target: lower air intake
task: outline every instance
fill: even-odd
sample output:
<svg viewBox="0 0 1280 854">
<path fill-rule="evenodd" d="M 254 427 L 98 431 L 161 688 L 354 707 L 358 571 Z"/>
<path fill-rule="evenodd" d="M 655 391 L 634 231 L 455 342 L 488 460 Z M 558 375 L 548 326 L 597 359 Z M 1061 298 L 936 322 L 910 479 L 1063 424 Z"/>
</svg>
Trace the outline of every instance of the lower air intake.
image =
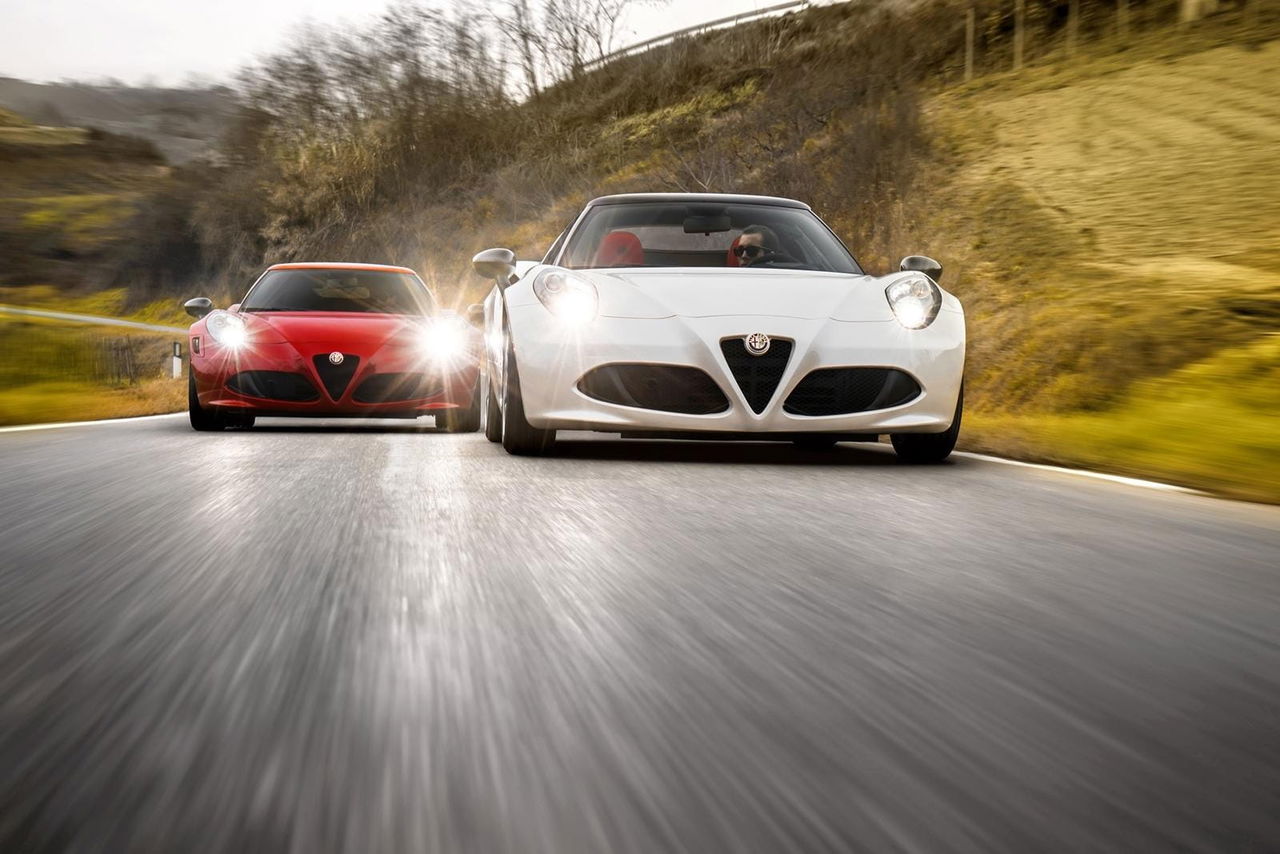
<svg viewBox="0 0 1280 854">
<path fill-rule="evenodd" d="M 920 395 L 922 389 L 911 376 L 897 369 L 862 367 L 821 368 L 808 374 L 793 390 L 784 402 L 784 410 L 790 414 L 806 416 L 824 416 L 856 413 L 888 408 L 907 403 Z"/>
<path fill-rule="evenodd" d="M 726 411 L 730 405 L 727 397 L 708 374 L 694 367 L 636 364 L 614 364 L 593 368 L 578 381 L 578 389 L 587 396 L 604 402 L 631 407 L 684 414 L 711 414 Z"/>
<path fill-rule="evenodd" d="M 734 378 L 752 410 L 758 414 L 764 411 L 776 391 L 784 373 L 793 349 L 793 342 L 786 339 L 772 339 L 769 343 L 769 349 L 762 355 L 752 355 L 747 349 L 743 337 L 725 338 L 720 342 L 723 355 Z"/>
<path fill-rule="evenodd" d="M 375 374 L 364 380 L 353 393 L 353 400 L 359 403 L 381 403 L 417 400 L 430 397 L 439 393 L 443 389 L 440 380 L 432 375 L 418 372 L 407 373 L 385 373 Z"/>
<path fill-rule="evenodd" d="M 320 396 L 319 392 L 307 378 L 297 373 L 269 371 L 244 371 L 233 375 L 226 383 L 227 387 L 237 393 L 251 397 L 291 402 L 308 402 L 318 400 Z"/>
</svg>

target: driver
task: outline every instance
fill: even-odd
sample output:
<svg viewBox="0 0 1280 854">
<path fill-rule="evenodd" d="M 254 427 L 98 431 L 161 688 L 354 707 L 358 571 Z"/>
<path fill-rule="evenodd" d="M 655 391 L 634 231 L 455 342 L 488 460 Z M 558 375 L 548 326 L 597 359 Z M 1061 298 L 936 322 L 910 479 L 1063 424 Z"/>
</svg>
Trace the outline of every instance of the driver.
<svg viewBox="0 0 1280 854">
<path fill-rule="evenodd" d="M 759 225 L 751 225 L 743 229 L 733 250 L 741 266 L 751 266 L 764 261 L 773 260 L 782 255 L 781 245 L 775 232 L 767 226 Z"/>
</svg>

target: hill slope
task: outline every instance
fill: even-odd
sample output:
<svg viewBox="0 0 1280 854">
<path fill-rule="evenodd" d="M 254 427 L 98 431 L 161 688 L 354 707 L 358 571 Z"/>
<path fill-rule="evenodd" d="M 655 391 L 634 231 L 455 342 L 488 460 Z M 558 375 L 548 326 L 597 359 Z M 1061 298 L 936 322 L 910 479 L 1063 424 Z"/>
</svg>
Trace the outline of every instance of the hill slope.
<svg viewBox="0 0 1280 854">
<path fill-rule="evenodd" d="M 196 89 L 136 87 L 79 83 L 36 83 L 14 78 L 0 77 L 0 107 L 19 113 L 40 125 L 64 127 L 93 127 L 116 134 L 140 137 L 153 143 L 171 163 L 184 163 L 211 152 L 233 117 L 235 103 L 231 92 L 224 88 Z"/>
<path fill-rule="evenodd" d="M 1062 462 L 1084 462 L 1126 472 L 1182 479 L 1257 498 L 1280 497 L 1280 493 L 1280 214 L 1280 41 L 1259 45 L 1218 47 L 1189 55 L 1143 59 L 1119 66 L 1114 56 L 1018 78 L 1011 76 L 940 94 L 929 107 L 933 120 L 956 154 L 938 204 L 947 212 L 923 224 L 919 237 L 959 265 L 951 286 L 966 300 L 973 340 L 972 379 L 979 405 L 968 439 L 989 449 Z"/>
</svg>

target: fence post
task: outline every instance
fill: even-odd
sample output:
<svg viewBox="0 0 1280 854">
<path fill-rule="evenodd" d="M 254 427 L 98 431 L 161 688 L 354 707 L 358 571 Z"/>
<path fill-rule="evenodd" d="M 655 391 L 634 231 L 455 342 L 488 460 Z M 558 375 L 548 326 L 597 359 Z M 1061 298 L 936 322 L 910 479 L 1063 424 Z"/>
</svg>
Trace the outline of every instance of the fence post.
<svg viewBox="0 0 1280 854">
<path fill-rule="evenodd" d="M 138 381 L 137 368 L 132 338 L 126 338 L 124 348 L 127 369 L 128 383 L 131 386 L 137 385 Z"/>
<path fill-rule="evenodd" d="M 174 342 L 172 356 L 172 379 L 180 379 L 182 375 L 182 345 L 178 342 Z"/>
<path fill-rule="evenodd" d="M 1025 0 L 1015 0 L 1015 13 L 1014 54 L 1014 71 L 1021 70 L 1024 58 L 1024 38 Z"/>
<path fill-rule="evenodd" d="M 972 6 L 966 11 L 965 54 L 964 79 L 966 83 L 972 81 L 974 73 L 974 49 L 976 22 L 976 11 Z"/>
<path fill-rule="evenodd" d="M 1079 0 L 1069 0 L 1068 9 L 1067 48 L 1068 56 L 1073 58 L 1076 54 L 1078 45 L 1079 13 Z"/>
</svg>

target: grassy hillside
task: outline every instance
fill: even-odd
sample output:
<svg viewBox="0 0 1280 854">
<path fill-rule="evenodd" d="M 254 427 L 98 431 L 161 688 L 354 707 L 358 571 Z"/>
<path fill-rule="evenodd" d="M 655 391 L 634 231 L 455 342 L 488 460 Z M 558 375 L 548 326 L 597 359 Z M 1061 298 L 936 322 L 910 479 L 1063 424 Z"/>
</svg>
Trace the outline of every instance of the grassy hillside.
<svg viewBox="0 0 1280 854">
<path fill-rule="evenodd" d="M 234 116 L 235 102 L 231 91 L 220 87 L 199 89 L 181 88 L 139 87 L 68 82 L 38 83 L 0 76 L 0 107 L 22 115 L 39 125 L 74 128 L 91 127 L 115 134 L 142 138 L 152 142 L 170 163 L 184 163 L 210 153 Z"/>
<path fill-rule="evenodd" d="M 178 411 L 186 405 L 186 383 L 170 378 L 172 336 L 24 319 L 0 315 L 0 425 L 122 417 Z"/>
<path fill-rule="evenodd" d="M 1206 485 L 1234 494 L 1274 500 L 1280 496 L 1280 394 L 1276 346 L 1280 329 L 1280 79 L 1280 42 L 1230 44 L 1170 57 L 1157 40 L 1124 57 L 1099 52 L 1069 67 L 1045 67 L 1020 75 L 998 75 L 940 93 L 928 104 L 932 123 L 952 154 L 938 200 L 938 215 L 923 219 L 916 238 L 953 263 L 949 285 L 967 301 L 973 345 L 970 372 L 977 414 L 966 438 L 969 444 L 995 451 Z"/>
<path fill-rule="evenodd" d="M 112 250 L 131 240 L 131 225 L 141 200 L 160 186 L 169 171 L 156 151 L 146 141 L 78 128 L 40 126 L 7 110 L 0 117 L 0 261 L 0 286 L 48 283 L 74 288 L 99 287 L 112 281 Z"/>
</svg>

